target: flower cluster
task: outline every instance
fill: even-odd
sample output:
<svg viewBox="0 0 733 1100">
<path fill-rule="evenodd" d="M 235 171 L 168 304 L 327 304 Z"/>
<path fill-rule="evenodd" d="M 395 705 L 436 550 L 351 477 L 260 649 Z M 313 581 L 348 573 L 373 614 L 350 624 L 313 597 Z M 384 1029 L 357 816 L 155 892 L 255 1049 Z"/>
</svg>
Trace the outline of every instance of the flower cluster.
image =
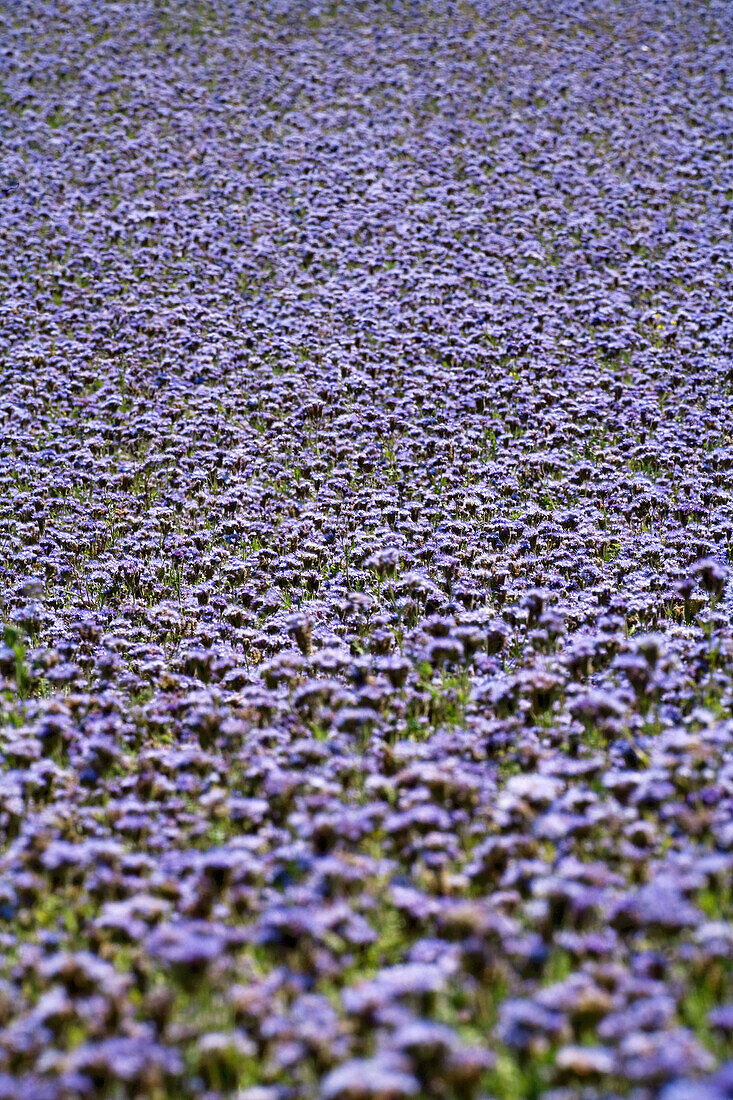
<svg viewBox="0 0 733 1100">
<path fill-rule="evenodd" d="M 571 1100 L 724 1100 L 733 1082 L 733 584 L 728 580 L 733 527 L 732 209 L 733 8 L 728 2 L 380 0 L 194 0 L 18 0 L 0 10 L 4 79 L 0 100 L 0 907 L 0 1100 L 127 1098 L 198 1100 Z"/>
</svg>

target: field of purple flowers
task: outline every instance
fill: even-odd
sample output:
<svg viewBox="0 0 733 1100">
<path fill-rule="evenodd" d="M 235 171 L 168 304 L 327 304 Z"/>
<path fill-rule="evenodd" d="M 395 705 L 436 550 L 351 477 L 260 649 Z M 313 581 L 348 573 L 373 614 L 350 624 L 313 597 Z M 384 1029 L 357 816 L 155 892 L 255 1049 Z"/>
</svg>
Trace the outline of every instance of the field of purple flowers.
<svg viewBox="0 0 733 1100">
<path fill-rule="evenodd" d="M 0 1100 L 409 1100 L 726 1099 L 733 1094 L 733 766 L 733 188 L 733 6 L 726 0 L 322 0 L 44 0 L 8 0 L 0 23 Z"/>
</svg>

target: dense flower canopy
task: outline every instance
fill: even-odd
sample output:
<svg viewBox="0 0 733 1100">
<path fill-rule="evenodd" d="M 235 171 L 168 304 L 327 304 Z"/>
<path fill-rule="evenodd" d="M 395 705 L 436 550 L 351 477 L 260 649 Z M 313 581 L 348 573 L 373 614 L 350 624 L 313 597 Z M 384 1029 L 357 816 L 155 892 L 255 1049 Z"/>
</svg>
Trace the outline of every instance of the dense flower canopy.
<svg viewBox="0 0 733 1100">
<path fill-rule="evenodd" d="M 121 0 L 17 0 L 0 10 L 0 485 L 0 1100 L 100 1097 L 266 1100 L 725 1099 L 733 1085 L 733 587 L 728 579 L 733 528 L 733 159 L 733 7 L 725 0 L 369 0 Z"/>
</svg>

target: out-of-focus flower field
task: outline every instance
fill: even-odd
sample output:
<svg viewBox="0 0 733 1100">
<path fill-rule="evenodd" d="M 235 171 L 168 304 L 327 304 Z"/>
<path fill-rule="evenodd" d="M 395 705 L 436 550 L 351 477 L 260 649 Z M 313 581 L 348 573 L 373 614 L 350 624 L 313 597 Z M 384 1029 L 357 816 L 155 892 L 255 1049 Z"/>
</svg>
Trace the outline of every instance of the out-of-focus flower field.
<svg viewBox="0 0 733 1100">
<path fill-rule="evenodd" d="M 430 1 L 7 0 L 0 20 L 0 1100 L 610 1100 L 725 1100 L 733 1095 L 733 587 L 728 575 L 733 529 L 733 6 L 726 0 L 434 0 Z"/>
</svg>

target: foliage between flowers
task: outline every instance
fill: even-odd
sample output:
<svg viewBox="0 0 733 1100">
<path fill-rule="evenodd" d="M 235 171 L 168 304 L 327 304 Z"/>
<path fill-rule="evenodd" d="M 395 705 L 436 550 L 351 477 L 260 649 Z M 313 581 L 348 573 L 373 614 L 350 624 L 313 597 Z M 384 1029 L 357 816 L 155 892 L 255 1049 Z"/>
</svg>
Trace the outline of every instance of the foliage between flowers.
<svg viewBox="0 0 733 1100">
<path fill-rule="evenodd" d="M 728 577 L 733 524 L 731 6 L 723 2 L 358 2 L 144 0 L 100 5 L 22 0 L 0 11 L 5 79 L 1 95 L 0 483 L 0 1098 L 164 1097 L 254 1100 L 719 1099 L 733 1095 L 733 714 L 733 598 Z"/>
</svg>

